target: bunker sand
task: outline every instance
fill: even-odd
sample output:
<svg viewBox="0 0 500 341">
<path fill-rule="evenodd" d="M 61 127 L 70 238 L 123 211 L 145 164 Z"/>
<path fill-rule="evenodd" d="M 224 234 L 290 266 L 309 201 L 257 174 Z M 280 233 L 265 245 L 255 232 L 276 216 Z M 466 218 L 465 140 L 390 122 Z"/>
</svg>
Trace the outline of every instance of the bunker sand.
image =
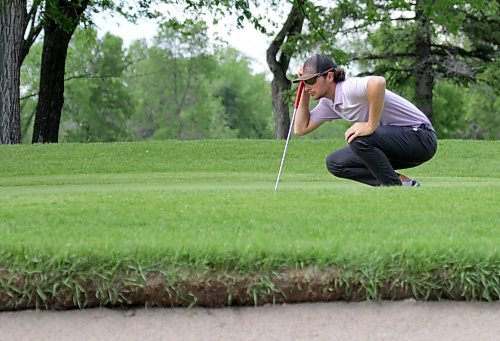
<svg viewBox="0 0 500 341">
<path fill-rule="evenodd" d="M 500 302 L 417 302 L 412 300 L 393 302 L 388 301 L 347 303 L 343 302 L 265 306 L 255 307 L 210 309 L 200 308 L 144 309 L 140 308 L 123 310 L 102 308 L 59 312 L 49 311 L 0 312 L 0 340 L 157 340 L 404 340 L 497 340 L 500 335 Z"/>
</svg>

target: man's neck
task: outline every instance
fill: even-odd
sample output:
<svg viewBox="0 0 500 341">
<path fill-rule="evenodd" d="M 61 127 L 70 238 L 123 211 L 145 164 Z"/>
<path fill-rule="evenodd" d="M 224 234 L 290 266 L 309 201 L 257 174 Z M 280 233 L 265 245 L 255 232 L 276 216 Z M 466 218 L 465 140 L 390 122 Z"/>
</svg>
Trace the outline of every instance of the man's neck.
<svg viewBox="0 0 500 341">
<path fill-rule="evenodd" d="M 332 82 L 329 87 L 329 89 L 325 96 L 323 97 L 325 97 L 333 101 L 334 101 L 335 97 L 336 87 L 336 83 L 334 82 Z"/>
</svg>

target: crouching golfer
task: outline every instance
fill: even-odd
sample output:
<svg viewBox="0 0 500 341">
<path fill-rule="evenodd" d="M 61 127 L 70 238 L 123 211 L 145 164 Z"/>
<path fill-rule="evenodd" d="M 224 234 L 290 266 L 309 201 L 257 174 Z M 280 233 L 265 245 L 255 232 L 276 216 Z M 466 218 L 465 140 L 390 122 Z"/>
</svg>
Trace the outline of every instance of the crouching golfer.
<svg viewBox="0 0 500 341">
<path fill-rule="evenodd" d="M 400 96 L 386 89 L 384 77 L 374 76 L 345 78 L 345 70 L 339 67 L 329 58 L 319 55 L 315 55 L 305 61 L 294 82 L 305 82 L 302 97 L 296 115 L 294 131 L 297 135 L 306 135 L 327 121 L 341 118 L 355 123 L 343 135 L 349 145 L 330 154 L 325 161 L 328 169 L 334 176 L 353 180 L 373 186 L 421 186 L 416 180 L 395 172 L 395 170 L 415 167 L 432 158 L 437 148 L 437 140 L 434 129 L 426 116 L 414 105 Z M 309 105 L 311 97 L 319 102 L 310 112 Z"/>
</svg>

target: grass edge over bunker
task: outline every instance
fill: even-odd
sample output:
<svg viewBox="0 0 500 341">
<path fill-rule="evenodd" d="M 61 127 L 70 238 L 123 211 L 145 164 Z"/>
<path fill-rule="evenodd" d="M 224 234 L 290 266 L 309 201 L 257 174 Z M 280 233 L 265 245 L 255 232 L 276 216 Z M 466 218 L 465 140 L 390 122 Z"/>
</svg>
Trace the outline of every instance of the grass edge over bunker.
<svg viewBox="0 0 500 341">
<path fill-rule="evenodd" d="M 123 307 L 134 306 L 157 307 L 194 307 L 256 306 L 270 304 L 316 302 L 415 299 L 421 301 L 447 300 L 486 301 L 500 300 L 500 293 L 498 264 L 483 264 L 483 268 L 449 264 L 431 271 L 411 272 L 407 269 L 386 269 L 385 275 L 366 269 L 343 269 L 336 267 L 321 268 L 285 269 L 279 272 L 245 274 L 208 270 L 148 270 L 130 265 L 122 265 L 105 273 L 52 271 L 15 273 L 4 269 L 0 271 L 0 311 L 35 309 L 60 310 L 99 307 Z"/>
</svg>

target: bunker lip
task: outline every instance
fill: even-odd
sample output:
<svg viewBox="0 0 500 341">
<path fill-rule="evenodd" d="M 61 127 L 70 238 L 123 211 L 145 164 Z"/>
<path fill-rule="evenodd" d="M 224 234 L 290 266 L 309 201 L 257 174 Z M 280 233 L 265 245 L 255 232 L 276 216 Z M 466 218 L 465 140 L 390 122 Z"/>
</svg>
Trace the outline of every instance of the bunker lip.
<svg viewBox="0 0 500 341">
<path fill-rule="evenodd" d="M 67 283 L 50 281 L 48 277 L 42 275 L 45 287 L 40 284 L 41 278 L 24 275 L 14 275 L 5 271 L 0 272 L 1 278 L 4 288 L 0 293 L 0 311 L 35 309 L 60 310 L 99 307 L 129 307 L 136 306 L 159 307 L 204 307 L 253 306 L 270 304 L 341 301 L 361 301 L 373 299 L 390 300 L 414 299 L 427 301 L 438 300 L 485 300 L 481 297 L 466 298 L 459 283 L 448 283 L 448 286 L 440 286 L 438 282 L 445 283 L 450 274 L 445 272 L 435 273 L 435 280 L 426 287 L 420 287 L 408 284 L 398 276 L 382 280 L 375 286 L 371 286 L 361 277 L 345 277 L 339 268 L 330 267 L 326 269 L 289 269 L 280 273 L 258 274 L 232 274 L 213 272 L 203 275 L 193 272 L 185 272 L 173 278 L 160 273 L 137 274 L 136 283 L 129 276 L 119 277 L 105 283 L 103 278 L 95 275 L 89 278 L 81 278 L 71 286 Z M 499 296 L 493 296 L 490 300 L 498 300 Z"/>
</svg>

